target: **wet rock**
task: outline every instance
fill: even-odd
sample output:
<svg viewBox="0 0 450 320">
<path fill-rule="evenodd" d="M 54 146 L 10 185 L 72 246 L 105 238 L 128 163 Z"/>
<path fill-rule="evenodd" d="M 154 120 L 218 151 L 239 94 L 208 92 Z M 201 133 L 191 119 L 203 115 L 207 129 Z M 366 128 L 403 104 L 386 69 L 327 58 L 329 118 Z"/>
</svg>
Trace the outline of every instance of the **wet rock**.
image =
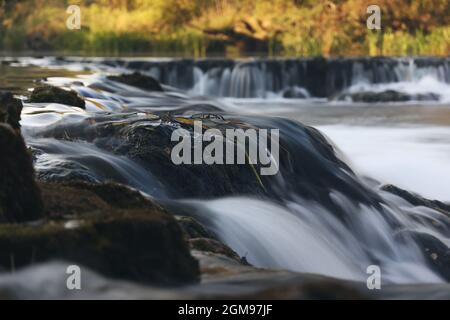
<svg viewBox="0 0 450 320">
<path fill-rule="evenodd" d="M 0 91 L 0 123 L 6 123 L 10 125 L 15 129 L 20 129 L 21 114 L 23 106 L 21 100 L 15 98 L 11 92 Z"/>
<path fill-rule="evenodd" d="M 433 93 L 419 94 L 412 94 L 414 95 L 393 90 L 385 90 L 387 91 L 378 92 L 368 91 L 352 93 L 345 93 L 338 95 L 337 100 L 345 100 L 350 99 L 354 102 L 374 103 L 387 102 L 396 102 L 419 101 L 439 101 L 440 97 L 439 95 Z"/>
<path fill-rule="evenodd" d="M 213 235 L 202 226 L 198 221 L 191 217 L 183 216 L 177 216 L 177 220 L 184 232 L 187 239 L 199 238 L 203 238 L 216 239 Z"/>
<path fill-rule="evenodd" d="M 231 194 L 261 194 L 265 193 L 264 187 L 259 179 L 257 166 L 243 165 L 222 165 L 218 164 L 208 165 L 185 164 L 181 165 L 174 164 L 171 158 L 171 150 L 178 143 L 171 141 L 172 132 L 177 128 L 173 123 L 178 123 L 188 130 L 193 131 L 192 120 L 187 118 L 185 123 L 181 117 L 177 119 L 166 119 L 160 126 L 143 126 L 136 123 L 121 128 L 108 124 L 100 126 L 101 134 L 105 134 L 110 137 L 114 135 L 115 139 L 97 139 L 98 145 L 107 150 L 116 153 L 125 155 L 141 164 L 145 167 L 162 182 L 165 188 L 175 197 L 209 197 Z"/>
<path fill-rule="evenodd" d="M 11 58 L 5 58 L 7 59 L 2 59 L 0 62 L 0 66 L 9 66 L 16 63 L 19 63 L 19 60 Z"/>
<path fill-rule="evenodd" d="M 196 238 L 188 240 L 192 250 L 195 250 L 205 252 L 210 252 L 223 255 L 235 260 L 241 262 L 241 259 L 238 254 L 226 245 L 216 240 L 207 238 Z"/>
<path fill-rule="evenodd" d="M 23 267 L 33 263 L 59 259 L 86 266 L 106 276 L 140 282 L 169 285 L 197 282 L 199 274 L 198 263 L 190 254 L 182 232 L 175 219 L 161 207 L 127 187 L 112 184 L 94 185 L 83 183 L 65 184 L 40 183 L 45 206 L 46 220 L 37 225 L 0 225 L 0 265 L 8 270 Z"/>
<path fill-rule="evenodd" d="M 73 182 L 67 185 L 83 190 L 86 190 L 93 193 L 111 206 L 113 206 L 122 209 L 152 209 L 158 211 L 165 211 L 162 206 L 159 205 L 155 202 L 151 201 L 146 198 L 139 192 L 120 184 L 110 182 L 101 184 L 97 184 L 78 182 Z"/>
<path fill-rule="evenodd" d="M 88 215 L 93 212 L 105 212 L 109 209 L 150 209 L 159 212 L 164 212 L 168 214 L 164 208 L 158 204 L 146 198 L 139 192 L 123 185 L 110 182 L 101 184 L 96 184 L 77 181 L 79 182 L 61 183 L 47 183 L 41 182 L 39 184 L 45 204 L 45 212 L 46 216 L 54 219 L 62 218 L 67 215 L 75 216 Z"/>
<path fill-rule="evenodd" d="M 124 74 L 117 76 L 108 76 L 107 78 L 110 80 L 120 82 L 132 86 L 142 89 L 150 91 L 164 91 L 162 87 L 158 81 L 153 78 L 149 76 L 144 75 L 138 72 L 135 72 L 131 74 Z"/>
<path fill-rule="evenodd" d="M 404 240 L 408 237 L 412 238 L 416 242 L 425 258 L 428 264 L 442 276 L 446 281 L 450 281 L 450 249 L 442 241 L 430 234 L 414 231 L 403 231 L 398 234 L 397 238 Z"/>
<path fill-rule="evenodd" d="M 0 219 L 0 223 L 11 223 L 31 221 L 36 220 L 42 217 L 43 206 L 39 190 L 34 180 L 34 171 L 31 157 L 20 134 L 16 132 L 8 125 L 0 124 Z"/>
<path fill-rule="evenodd" d="M 157 117 L 153 114 L 140 115 L 132 114 L 98 115 L 78 123 L 57 123 L 40 131 L 39 136 L 60 139 L 84 140 L 93 143 L 98 147 L 112 153 L 125 156 L 137 162 L 159 182 L 158 188 L 162 188 L 168 196 L 176 199 L 189 197 L 204 198 L 233 195 L 249 195 L 274 199 L 285 199 L 289 195 L 285 191 L 287 187 L 295 194 L 320 203 L 327 207 L 338 215 L 347 213 L 330 197 L 331 191 L 337 191 L 347 196 L 356 202 L 361 202 L 377 207 L 382 200 L 376 193 L 360 183 L 351 170 L 337 155 L 332 144 L 317 130 L 297 122 L 286 119 L 251 116 L 239 116 L 223 115 L 209 118 L 204 114 L 193 117 L 182 116 L 178 117 L 160 113 Z M 264 176 L 260 174 L 262 166 L 260 163 L 254 165 L 246 164 L 203 164 L 186 163 L 178 165 L 174 164 L 171 158 L 171 151 L 178 142 L 171 141 L 172 132 L 181 127 L 193 134 L 193 124 L 196 119 L 202 119 L 204 127 L 218 129 L 223 133 L 226 129 L 245 129 L 252 128 L 261 129 L 280 128 L 279 165 L 278 174 Z M 191 152 L 195 148 L 191 143 Z M 282 179 L 283 186 L 279 185 Z"/>
<path fill-rule="evenodd" d="M 417 194 L 412 193 L 397 187 L 393 185 L 388 184 L 381 187 L 381 190 L 391 193 L 398 196 L 402 198 L 410 203 L 415 206 L 422 206 L 430 208 L 441 212 L 450 216 L 450 205 L 436 200 L 431 200 L 424 198 Z"/>
<path fill-rule="evenodd" d="M 241 258 L 237 253 L 228 246 L 223 243 L 218 239 L 194 218 L 186 216 L 177 216 L 177 220 L 184 232 L 190 246 L 191 250 L 195 250 L 203 252 L 209 252 L 226 256 L 237 261 L 246 265 L 249 265 L 245 258 Z"/>
<path fill-rule="evenodd" d="M 430 266 L 439 273 L 442 277 L 448 281 L 450 281 L 450 250 L 446 244 L 436 237 L 430 234 L 416 231 L 411 231 L 405 230 L 398 233 L 396 237 L 402 241 L 409 241 L 413 240 L 418 246 Z M 435 210 L 450 218 L 450 205 L 436 200 L 429 200 L 417 194 L 412 193 L 392 185 L 383 185 L 381 190 L 391 193 L 405 200 L 414 206 L 420 206 Z M 417 217 L 411 215 L 411 219 L 420 219 L 421 221 L 425 220 L 429 223 L 433 224 L 435 228 L 439 228 L 444 233 L 448 233 L 450 229 L 450 224 L 442 223 L 436 224 L 436 221 L 423 216 Z"/>
<path fill-rule="evenodd" d="M 57 182 L 64 183 L 62 182 L 82 181 L 92 183 L 100 183 L 101 181 L 96 178 L 94 174 L 90 171 L 88 167 L 74 161 L 67 160 L 58 162 L 58 166 L 44 167 L 37 170 L 36 175 L 37 180 L 41 181 L 50 182 Z M 38 160 L 35 156 L 34 161 Z M 37 154 L 41 153 L 39 149 Z"/>
<path fill-rule="evenodd" d="M 85 102 L 75 91 L 71 90 L 70 91 L 60 88 L 52 86 L 44 86 L 35 88 L 30 97 L 30 102 L 35 103 L 58 103 L 81 108 L 85 110 Z"/>
</svg>

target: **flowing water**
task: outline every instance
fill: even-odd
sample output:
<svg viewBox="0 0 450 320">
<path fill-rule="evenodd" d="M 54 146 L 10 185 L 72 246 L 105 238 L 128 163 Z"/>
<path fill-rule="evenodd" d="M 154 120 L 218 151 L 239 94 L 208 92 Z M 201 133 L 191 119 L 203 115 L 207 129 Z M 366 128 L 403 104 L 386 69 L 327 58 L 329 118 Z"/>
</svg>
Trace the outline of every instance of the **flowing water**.
<svg viewBox="0 0 450 320">
<path fill-rule="evenodd" d="M 69 61 L 50 59 L 20 59 L 7 72 L 29 72 L 30 68 L 45 67 L 43 73 L 50 72 L 47 82 L 74 89 L 87 99 L 87 111 L 60 105 L 25 104 L 22 124 L 27 143 L 36 150 L 36 169 L 40 178 L 54 180 L 72 178 L 81 178 L 88 181 L 114 180 L 131 186 L 150 196 L 185 210 L 195 217 L 240 255 L 256 266 L 322 274 L 339 278 L 363 281 L 367 278 L 366 269 L 371 264 L 380 265 L 384 281 L 391 283 L 436 283 L 445 281 L 446 276 L 431 266 L 422 253 L 417 235 L 428 235 L 450 249 L 450 217 L 426 207 L 415 207 L 397 196 L 380 190 L 380 184 L 390 183 L 433 199 L 450 202 L 450 59 L 412 59 L 340 59 L 326 63 L 320 59 L 235 61 L 225 60 L 125 60 L 73 59 Z M 54 124 L 79 124 L 96 114 L 135 111 L 141 126 L 158 126 L 158 120 L 151 118 L 148 113 L 162 110 L 183 111 L 190 108 L 212 108 L 260 126 L 278 127 L 292 156 L 291 163 L 271 181 L 270 190 L 276 197 L 226 194 L 209 198 L 188 196 L 178 193 L 152 169 L 135 160 L 107 149 L 101 142 L 84 139 L 61 139 L 41 134 Z M 150 93 L 107 80 L 103 73 L 120 72 L 138 70 L 153 76 L 166 85 L 166 93 Z M 340 158 L 356 172 L 356 177 L 347 168 L 328 161 L 303 129 L 278 117 L 292 119 L 317 128 L 333 142 Z M 409 95 L 408 102 L 365 103 L 334 99 L 339 93 L 384 92 L 391 90 Z M 419 94 L 432 95 L 431 101 L 415 100 Z M 55 77 L 55 68 L 63 68 L 64 72 Z M 291 99 L 286 98 L 287 94 L 296 95 Z"/>
</svg>

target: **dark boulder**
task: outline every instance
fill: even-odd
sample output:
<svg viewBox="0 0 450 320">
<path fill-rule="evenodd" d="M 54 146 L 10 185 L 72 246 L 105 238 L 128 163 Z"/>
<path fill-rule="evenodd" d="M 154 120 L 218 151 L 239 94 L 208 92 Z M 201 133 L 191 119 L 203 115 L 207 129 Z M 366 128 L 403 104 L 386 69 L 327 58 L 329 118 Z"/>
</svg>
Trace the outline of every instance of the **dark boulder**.
<svg viewBox="0 0 450 320">
<path fill-rule="evenodd" d="M 31 157 L 20 134 L 16 132 L 8 125 L 4 124 L 0 124 L 0 219 L 0 223 L 10 223 L 31 221 L 36 220 L 42 217 L 43 206 L 39 190 L 34 180 L 34 171 Z"/>
<path fill-rule="evenodd" d="M 85 109 L 85 102 L 75 91 L 71 90 L 64 90 L 64 89 L 52 86 L 44 86 L 35 88 L 30 97 L 30 102 L 35 103 L 57 103 L 66 105 L 73 106 Z"/>
<path fill-rule="evenodd" d="M 21 114 L 23 106 L 21 100 L 14 98 L 13 93 L 9 92 L 0 91 L 0 123 L 6 123 L 10 125 L 15 129 L 20 129 Z"/>
<path fill-rule="evenodd" d="M 410 94 L 398 91 L 392 90 L 381 91 L 383 92 L 364 91 L 352 93 L 343 93 L 337 96 L 337 100 L 345 100 L 350 99 L 354 102 L 374 103 L 391 102 L 423 101 L 438 101 L 440 97 L 436 94 L 432 93 L 420 94 Z"/>
<path fill-rule="evenodd" d="M 206 198 L 233 195 L 248 195 L 280 199 L 295 193 L 305 198 L 319 202 L 337 213 L 346 214 L 330 197 L 330 191 L 339 191 L 355 201 L 378 207 L 381 200 L 379 196 L 359 182 L 350 169 L 336 154 L 333 146 L 318 130 L 287 119 L 250 116 L 221 116 L 211 117 L 207 115 L 187 117 L 177 117 L 167 114 L 139 116 L 131 114 L 117 114 L 115 115 L 96 115 L 91 119 L 87 119 L 77 123 L 58 123 L 41 131 L 39 136 L 60 139 L 84 140 L 93 143 L 98 147 L 112 153 L 125 156 L 137 162 L 153 176 L 159 183 L 158 187 L 165 191 L 168 196 L 176 199 L 189 197 Z M 279 171 L 274 175 L 261 175 L 262 164 L 249 165 L 247 160 L 245 165 L 235 164 L 173 164 L 171 157 L 171 151 L 178 142 L 171 141 L 172 132 L 180 127 L 192 133 L 195 119 L 202 119 L 204 127 L 218 129 L 223 133 L 226 129 L 271 128 L 280 128 Z M 293 192 L 286 195 L 285 188 L 289 188 Z M 121 126 L 117 125 L 117 120 L 121 120 Z M 193 152 L 194 145 L 190 144 Z"/>
<path fill-rule="evenodd" d="M 197 261 L 192 257 L 180 227 L 174 217 L 157 204 L 145 198 L 138 192 L 123 186 L 113 184 L 95 185 L 80 182 L 71 184 L 42 183 L 41 186 L 45 207 L 46 220 L 38 225 L 0 225 L 0 266 L 6 269 L 25 267 L 29 264 L 54 260 L 62 260 L 86 266 L 106 276 L 145 283 L 169 285 L 192 283 L 198 281 L 199 269 Z"/>
<path fill-rule="evenodd" d="M 308 97 L 308 94 L 306 90 L 302 88 L 298 87 L 294 86 L 296 87 L 290 87 L 284 90 L 282 96 L 284 97 L 282 98 L 299 99 L 304 99 Z"/>
<path fill-rule="evenodd" d="M 142 89 L 150 91 L 160 91 L 160 92 L 164 91 L 162 87 L 158 81 L 153 78 L 149 76 L 144 75 L 138 72 L 135 72 L 131 74 L 124 74 L 117 76 L 110 76 L 106 77 L 110 80 L 115 81 L 122 83 Z"/>
</svg>

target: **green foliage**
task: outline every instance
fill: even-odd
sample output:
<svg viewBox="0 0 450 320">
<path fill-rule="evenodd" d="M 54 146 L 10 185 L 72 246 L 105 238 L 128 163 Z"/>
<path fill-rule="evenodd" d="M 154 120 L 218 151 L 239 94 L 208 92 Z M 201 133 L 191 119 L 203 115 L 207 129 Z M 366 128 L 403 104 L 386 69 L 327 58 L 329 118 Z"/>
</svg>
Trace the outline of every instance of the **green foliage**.
<svg viewBox="0 0 450 320">
<path fill-rule="evenodd" d="M 433 55 L 448 55 L 450 51 L 450 0 L 378 0 L 377 4 L 382 8 L 382 31 L 371 31 L 366 28 L 367 6 L 374 3 L 370 0 L 147 0 L 0 0 L 0 50 L 54 50 L 90 54 L 138 54 L 200 56 L 230 53 L 237 55 L 263 50 L 262 54 L 299 56 L 378 55 L 405 55 L 410 54 Z M 70 3 L 80 5 L 82 9 L 82 31 L 70 31 L 64 26 L 68 15 L 65 10 Z"/>
</svg>

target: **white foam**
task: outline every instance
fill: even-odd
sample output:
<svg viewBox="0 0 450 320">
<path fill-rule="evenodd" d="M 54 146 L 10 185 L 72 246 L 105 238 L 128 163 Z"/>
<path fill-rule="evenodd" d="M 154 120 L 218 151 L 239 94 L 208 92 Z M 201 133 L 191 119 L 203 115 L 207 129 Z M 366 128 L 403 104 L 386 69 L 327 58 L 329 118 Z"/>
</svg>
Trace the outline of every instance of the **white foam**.
<svg viewBox="0 0 450 320">
<path fill-rule="evenodd" d="M 369 127 L 337 125 L 335 126 L 322 126 L 318 128 L 331 138 L 334 143 L 342 150 L 352 163 L 354 169 L 361 173 L 376 179 L 384 183 L 391 183 L 403 188 L 417 192 L 427 197 L 444 201 L 450 201 L 450 127 L 397 127 L 393 128 L 381 127 Z"/>
<path fill-rule="evenodd" d="M 376 209 L 354 204 L 341 194 L 336 193 L 332 195 L 348 213 L 345 222 L 317 203 L 298 198 L 295 203 L 289 201 L 286 207 L 267 201 L 241 197 L 227 198 L 210 201 L 188 201 L 199 209 L 195 214 L 196 218 L 207 225 L 223 241 L 232 248 L 241 256 L 245 256 L 250 263 L 256 266 L 282 269 L 326 275 L 339 278 L 363 281 L 367 279 L 366 268 L 373 264 L 374 256 L 383 269 L 383 283 L 431 283 L 442 282 L 442 279 L 429 268 L 414 241 L 401 242 L 395 239 L 395 231 L 384 214 Z M 431 229 L 406 217 L 404 213 L 398 210 L 386 208 L 389 216 L 408 230 L 414 230 L 420 227 Z"/>
<path fill-rule="evenodd" d="M 434 77 L 428 75 L 416 80 L 375 84 L 370 84 L 363 81 L 353 85 L 346 90 L 348 92 L 353 93 L 369 91 L 376 92 L 383 92 L 388 90 L 392 90 L 408 94 L 413 96 L 419 94 L 427 94 L 432 93 L 440 96 L 440 102 L 450 102 L 450 84 L 438 80 Z"/>
</svg>

